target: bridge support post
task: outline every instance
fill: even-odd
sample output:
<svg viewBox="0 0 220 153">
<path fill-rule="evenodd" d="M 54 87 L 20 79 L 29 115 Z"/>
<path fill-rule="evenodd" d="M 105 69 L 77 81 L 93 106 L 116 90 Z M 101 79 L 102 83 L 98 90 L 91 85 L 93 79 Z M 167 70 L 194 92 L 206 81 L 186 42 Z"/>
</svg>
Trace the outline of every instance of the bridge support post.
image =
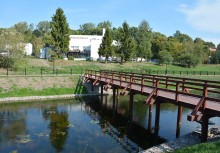
<svg viewBox="0 0 220 153">
<path fill-rule="evenodd" d="M 202 121 L 202 129 L 201 138 L 201 142 L 207 142 L 208 134 L 208 128 L 209 118 L 206 113 L 204 113 Z"/>
<path fill-rule="evenodd" d="M 148 125 L 148 131 L 151 131 L 152 121 L 152 110 L 153 104 L 150 104 L 149 107 L 149 112 Z"/>
<path fill-rule="evenodd" d="M 155 136 L 158 136 L 159 131 L 159 127 L 160 115 L 160 103 L 158 100 L 156 103 L 156 110 L 155 123 Z"/>
<path fill-rule="evenodd" d="M 116 89 L 117 88 L 113 87 L 113 101 L 112 108 L 113 112 L 115 112 L 115 108 L 116 94 Z"/>
<path fill-rule="evenodd" d="M 133 108 L 134 96 L 134 92 L 133 94 L 131 90 L 130 92 L 130 96 L 129 107 L 129 122 L 132 123 L 133 119 Z"/>
<path fill-rule="evenodd" d="M 94 86 L 92 81 L 91 83 L 91 90 L 93 93 L 94 90 Z"/>
<path fill-rule="evenodd" d="M 101 103 L 103 103 L 103 84 L 101 82 Z"/>
<path fill-rule="evenodd" d="M 178 106 L 178 110 L 177 123 L 176 136 L 176 138 L 179 138 L 180 136 L 180 132 L 182 117 L 182 106 Z"/>
<path fill-rule="evenodd" d="M 119 88 L 117 88 L 117 100 L 119 97 Z"/>
</svg>

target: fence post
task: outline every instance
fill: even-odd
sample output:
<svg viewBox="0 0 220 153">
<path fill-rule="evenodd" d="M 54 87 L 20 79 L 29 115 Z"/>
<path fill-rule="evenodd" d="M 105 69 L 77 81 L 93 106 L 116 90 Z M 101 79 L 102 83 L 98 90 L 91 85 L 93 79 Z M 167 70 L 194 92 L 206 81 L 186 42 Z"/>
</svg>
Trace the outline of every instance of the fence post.
<svg viewBox="0 0 220 153">
<path fill-rule="evenodd" d="M 41 77 L 42 75 L 43 67 L 41 67 Z"/>
<path fill-rule="evenodd" d="M 56 75 L 58 75 L 58 69 L 56 69 Z"/>
</svg>

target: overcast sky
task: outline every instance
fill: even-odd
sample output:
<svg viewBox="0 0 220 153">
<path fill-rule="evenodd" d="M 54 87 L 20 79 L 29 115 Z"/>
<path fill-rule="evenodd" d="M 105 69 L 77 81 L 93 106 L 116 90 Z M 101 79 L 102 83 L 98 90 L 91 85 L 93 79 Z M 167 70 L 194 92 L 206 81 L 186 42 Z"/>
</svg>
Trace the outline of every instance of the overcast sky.
<svg viewBox="0 0 220 153">
<path fill-rule="evenodd" d="M 220 0 L 148 0 L 77 0 L 79 1 L 71 0 L 2 0 L 0 7 L 0 27 L 3 28 L 10 27 L 19 22 L 25 21 L 29 24 L 34 23 L 35 26 L 40 21 L 50 21 L 56 10 L 59 7 L 63 9 L 70 27 L 73 29 L 78 29 L 80 24 L 91 22 L 97 24 L 100 22 L 110 20 L 115 27 L 121 26 L 125 19 L 130 26 L 138 26 L 141 21 L 145 20 L 149 22 L 151 28 L 155 31 L 160 32 L 168 36 L 173 35 L 177 30 L 190 36 L 194 39 L 198 36 L 206 41 L 211 41 L 217 45 L 220 43 Z"/>
</svg>

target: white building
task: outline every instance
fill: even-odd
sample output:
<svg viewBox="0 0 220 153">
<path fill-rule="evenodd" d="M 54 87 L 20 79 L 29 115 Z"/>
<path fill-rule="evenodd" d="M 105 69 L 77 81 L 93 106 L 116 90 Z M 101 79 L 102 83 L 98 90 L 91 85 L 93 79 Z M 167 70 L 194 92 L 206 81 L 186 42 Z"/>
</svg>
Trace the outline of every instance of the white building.
<svg viewBox="0 0 220 153">
<path fill-rule="evenodd" d="M 69 46 L 70 54 L 73 53 L 73 54 L 79 56 L 74 58 L 89 58 L 87 57 L 94 59 L 92 60 L 97 60 L 99 58 L 98 51 L 99 48 L 101 43 L 102 43 L 102 39 L 105 33 L 105 29 L 103 29 L 103 34 L 102 36 L 92 35 L 70 35 L 70 41 Z"/>
<path fill-rule="evenodd" d="M 30 43 L 26 43 L 28 44 L 24 44 L 24 54 L 27 55 L 32 55 L 33 49 L 33 45 Z"/>
</svg>

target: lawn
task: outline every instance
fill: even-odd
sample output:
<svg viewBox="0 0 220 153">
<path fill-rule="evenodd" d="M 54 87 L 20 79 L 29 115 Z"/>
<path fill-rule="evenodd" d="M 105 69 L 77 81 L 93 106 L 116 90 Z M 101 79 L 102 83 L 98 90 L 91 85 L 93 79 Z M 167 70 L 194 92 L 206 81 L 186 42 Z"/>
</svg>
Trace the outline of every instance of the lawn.
<svg viewBox="0 0 220 153">
<path fill-rule="evenodd" d="M 220 143 L 219 141 L 217 142 L 212 142 L 200 144 L 188 147 L 178 150 L 175 151 L 175 153 L 219 153 L 220 151 Z"/>
<path fill-rule="evenodd" d="M 39 59 L 30 59 L 26 58 L 19 61 L 16 65 L 16 69 L 15 71 L 9 70 L 8 73 L 10 75 L 51 75 L 70 74 L 68 75 L 75 74 L 79 74 L 84 73 L 86 69 L 98 70 L 102 69 L 109 70 L 113 70 L 135 72 L 140 72 L 151 74 L 160 74 L 165 75 L 163 74 L 176 75 L 192 75 L 211 76 L 220 75 L 220 65 L 200 65 L 194 68 L 188 68 L 182 67 L 175 65 L 164 65 L 162 66 L 151 63 L 143 62 L 127 62 L 123 64 L 117 63 L 102 63 L 95 61 L 79 61 L 67 60 L 69 61 L 61 60 L 56 60 L 53 62 L 47 61 L 49 60 Z M 7 69 L 1 69 L 0 72 L 1 75 L 7 75 Z"/>
</svg>

